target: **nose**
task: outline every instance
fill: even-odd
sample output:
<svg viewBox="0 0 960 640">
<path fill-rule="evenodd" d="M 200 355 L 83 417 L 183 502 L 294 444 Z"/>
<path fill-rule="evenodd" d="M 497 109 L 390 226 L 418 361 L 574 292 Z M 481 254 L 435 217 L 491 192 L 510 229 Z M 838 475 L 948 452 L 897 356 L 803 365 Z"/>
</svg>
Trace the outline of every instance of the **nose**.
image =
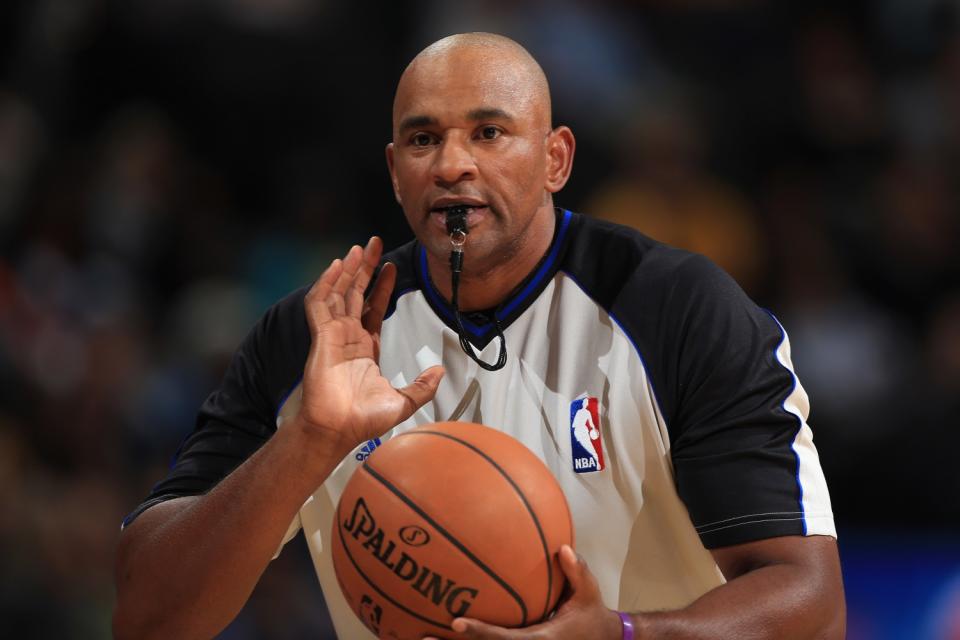
<svg viewBox="0 0 960 640">
<path fill-rule="evenodd" d="M 464 142 L 453 137 L 447 137 L 440 145 L 435 156 L 433 169 L 435 179 L 439 185 L 448 186 L 466 180 L 473 180 L 477 174 L 477 168 L 474 157 Z"/>
</svg>

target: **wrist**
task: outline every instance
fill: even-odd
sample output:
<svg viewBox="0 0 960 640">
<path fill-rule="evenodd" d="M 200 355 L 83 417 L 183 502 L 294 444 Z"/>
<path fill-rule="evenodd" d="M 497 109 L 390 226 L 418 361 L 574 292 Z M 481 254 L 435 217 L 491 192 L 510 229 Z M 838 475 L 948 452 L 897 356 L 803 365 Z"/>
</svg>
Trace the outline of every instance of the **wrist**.
<svg viewBox="0 0 960 640">
<path fill-rule="evenodd" d="M 302 470 L 314 472 L 320 476 L 321 482 L 352 450 L 357 444 L 347 442 L 345 438 L 331 430 L 318 429 L 316 425 L 310 424 L 298 415 L 284 423 L 278 430 L 278 435 L 285 435 L 289 440 L 291 448 L 301 457 Z"/>
<path fill-rule="evenodd" d="M 636 627 L 631 614 L 624 612 L 616 612 L 621 624 L 621 636 L 622 640 L 638 640 L 638 636 L 636 634 Z"/>
</svg>

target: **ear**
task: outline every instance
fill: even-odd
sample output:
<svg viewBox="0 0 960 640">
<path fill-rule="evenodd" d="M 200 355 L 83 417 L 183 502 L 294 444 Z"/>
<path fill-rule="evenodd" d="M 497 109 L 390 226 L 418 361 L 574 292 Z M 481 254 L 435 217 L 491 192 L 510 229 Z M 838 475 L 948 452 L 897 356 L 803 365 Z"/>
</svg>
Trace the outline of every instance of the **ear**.
<svg viewBox="0 0 960 640">
<path fill-rule="evenodd" d="M 385 149 L 386 159 L 396 200 L 402 207 L 402 201 L 400 193 L 398 180 L 396 174 L 393 142 L 387 144 Z"/>
<path fill-rule="evenodd" d="M 566 126 L 561 126 L 556 128 L 548 134 L 547 147 L 547 167 L 545 188 L 551 193 L 556 193 L 564 187 L 569 178 L 571 172 L 575 150 L 575 139 L 572 131 Z"/>
</svg>

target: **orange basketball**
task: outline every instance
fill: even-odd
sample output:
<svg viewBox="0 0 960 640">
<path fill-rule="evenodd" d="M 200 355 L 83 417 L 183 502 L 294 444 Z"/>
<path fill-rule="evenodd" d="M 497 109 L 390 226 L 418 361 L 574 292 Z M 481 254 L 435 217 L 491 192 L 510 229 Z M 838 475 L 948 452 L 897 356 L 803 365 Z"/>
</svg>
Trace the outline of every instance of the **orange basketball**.
<svg viewBox="0 0 960 640">
<path fill-rule="evenodd" d="M 509 627 L 526 626 L 543 620 L 555 608 L 565 579 L 556 558 L 561 545 L 574 543 L 570 511 L 560 487 L 544 463 L 520 442 L 502 432 L 477 424 L 449 422 L 421 426 L 396 436 L 377 449 L 351 477 L 338 504 L 332 535 L 332 556 L 337 578 L 348 603 L 361 619 L 378 637 L 399 640 L 420 640 L 423 636 L 449 637 L 451 620 L 462 615 Z"/>
</svg>

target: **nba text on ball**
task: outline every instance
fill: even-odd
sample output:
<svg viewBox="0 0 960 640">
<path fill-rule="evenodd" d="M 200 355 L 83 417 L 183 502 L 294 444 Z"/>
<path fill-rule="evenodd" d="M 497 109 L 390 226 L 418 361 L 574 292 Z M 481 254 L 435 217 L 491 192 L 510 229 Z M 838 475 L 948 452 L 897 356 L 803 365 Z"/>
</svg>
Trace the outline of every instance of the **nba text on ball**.
<svg viewBox="0 0 960 640">
<path fill-rule="evenodd" d="M 426 565 L 422 565 L 405 551 L 401 551 L 394 563 L 397 542 L 386 535 L 383 529 L 377 526 L 375 518 L 362 498 L 358 498 L 348 520 L 343 523 L 343 530 L 356 540 L 365 537 L 362 547 L 400 579 L 409 583 L 412 589 L 438 606 L 442 606 L 454 618 L 464 616 L 468 611 L 479 591 L 475 588 L 457 585 L 454 581 L 439 574 Z"/>
</svg>

